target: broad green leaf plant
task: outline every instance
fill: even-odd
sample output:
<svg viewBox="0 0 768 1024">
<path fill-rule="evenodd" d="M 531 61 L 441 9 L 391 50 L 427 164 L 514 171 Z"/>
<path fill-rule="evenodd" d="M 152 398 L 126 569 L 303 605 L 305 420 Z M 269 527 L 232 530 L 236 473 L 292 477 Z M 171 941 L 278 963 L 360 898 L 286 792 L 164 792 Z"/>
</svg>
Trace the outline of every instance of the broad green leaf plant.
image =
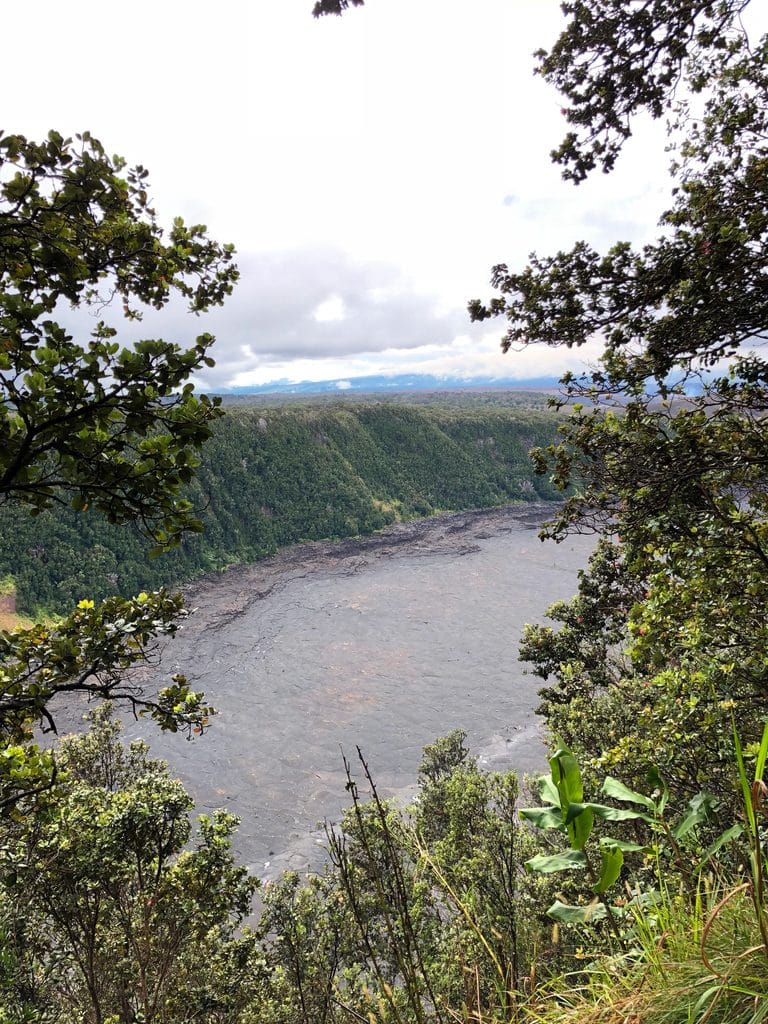
<svg viewBox="0 0 768 1024">
<path fill-rule="evenodd" d="M 584 790 L 577 760 L 567 746 L 561 744 L 550 759 L 551 775 L 538 778 L 538 790 L 544 802 L 543 806 L 520 809 L 520 815 L 539 829 L 555 829 L 567 836 L 568 848 L 551 854 L 537 854 L 525 863 L 530 871 L 548 874 L 563 871 L 584 871 L 592 898 L 586 904 L 572 905 L 556 900 L 546 912 L 557 922 L 572 924 L 607 920 L 617 938 L 624 942 L 617 924 L 633 906 L 641 906 L 658 899 L 664 884 L 661 851 L 665 850 L 691 897 L 695 899 L 697 878 L 702 870 L 722 848 L 743 833 L 740 823 L 731 824 L 706 850 L 701 850 L 693 857 L 682 849 L 681 841 L 698 827 L 713 819 L 718 802 L 711 794 L 701 793 L 691 799 L 683 815 L 672 826 L 666 815 L 670 791 L 657 771 L 649 779 L 654 791 L 650 796 L 631 789 L 615 778 L 607 775 L 601 786 L 601 794 L 627 807 L 584 800 Z M 619 900 L 609 901 L 608 894 L 620 880 L 626 854 L 650 855 L 657 866 L 657 889 L 637 890 L 628 902 L 623 894 Z M 649 833 L 647 841 L 639 842 L 605 834 L 594 837 L 595 820 L 617 824 L 631 822 L 642 823 Z"/>
</svg>

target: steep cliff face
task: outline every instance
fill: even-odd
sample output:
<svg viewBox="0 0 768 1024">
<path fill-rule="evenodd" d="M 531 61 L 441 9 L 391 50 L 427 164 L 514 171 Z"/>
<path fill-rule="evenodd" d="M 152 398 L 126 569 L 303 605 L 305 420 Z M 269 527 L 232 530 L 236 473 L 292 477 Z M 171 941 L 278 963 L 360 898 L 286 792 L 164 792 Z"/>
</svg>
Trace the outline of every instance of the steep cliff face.
<svg viewBox="0 0 768 1024">
<path fill-rule="evenodd" d="M 257 560 L 295 541 L 369 534 L 395 521 L 448 511 L 558 498 L 550 483 L 534 475 L 527 454 L 531 446 L 548 444 L 556 437 L 557 417 L 537 410 L 436 407 L 370 402 L 359 404 L 233 409 L 219 424 L 204 451 L 196 479 L 188 493 L 205 524 L 205 535 L 187 538 L 179 548 L 158 559 L 148 559 L 148 544 L 131 528 L 114 528 L 92 516 L 80 516 L 65 508 L 32 519 L 17 509 L 0 509 L 0 573 L 12 573 L 18 589 L 20 609 L 61 609 L 84 597 L 97 598 L 116 592 L 126 595 L 165 584 L 173 584 L 233 563 Z"/>
</svg>

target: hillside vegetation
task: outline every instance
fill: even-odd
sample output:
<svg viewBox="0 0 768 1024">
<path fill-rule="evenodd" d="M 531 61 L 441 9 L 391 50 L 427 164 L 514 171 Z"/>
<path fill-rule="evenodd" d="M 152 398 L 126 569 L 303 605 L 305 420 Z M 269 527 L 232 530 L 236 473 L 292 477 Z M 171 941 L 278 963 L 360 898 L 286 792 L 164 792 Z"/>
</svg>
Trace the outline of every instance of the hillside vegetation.
<svg viewBox="0 0 768 1024">
<path fill-rule="evenodd" d="M 486 396 L 479 406 L 444 403 L 417 406 L 390 402 L 300 404 L 286 407 L 234 407 L 215 424 L 213 436 L 202 453 L 202 465 L 186 492 L 204 525 L 203 535 L 188 534 L 180 546 L 155 559 L 147 557 L 152 544 L 135 530 L 110 525 L 98 515 L 83 516 L 66 506 L 47 510 L 32 518 L 19 506 L 6 505 L 0 511 L 0 574 L 11 574 L 16 581 L 18 609 L 60 611 L 83 598 L 100 599 L 116 592 L 124 596 L 189 579 L 234 563 L 259 559 L 297 541 L 369 534 L 401 518 L 430 515 L 436 512 L 558 497 L 550 482 L 534 474 L 527 453 L 532 446 L 550 444 L 556 435 L 557 417 L 537 410 L 485 404 Z"/>
</svg>

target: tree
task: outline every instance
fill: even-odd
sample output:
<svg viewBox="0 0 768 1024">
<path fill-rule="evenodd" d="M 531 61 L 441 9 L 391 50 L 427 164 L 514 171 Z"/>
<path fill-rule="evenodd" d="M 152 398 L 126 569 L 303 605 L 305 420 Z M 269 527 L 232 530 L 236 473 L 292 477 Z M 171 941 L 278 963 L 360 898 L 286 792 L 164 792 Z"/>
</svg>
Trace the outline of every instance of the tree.
<svg viewBox="0 0 768 1024">
<path fill-rule="evenodd" d="M 213 337 L 202 333 L 186 352 L 174 343 L 146 338 L 131 348 L 119 347 L 115 329 L 100 319 L 87 340 L 75 340 L 59 321 L 64 304 L 98 313 L 115 298 L 128 320 L 140 320 L 142 305 L 162 309 L 176 292 L 186 299 L 193 314 L 222 302 L 237 280 L 232 247 L 208 240 L 205 227 L 176 220 L 166 238 L 150 204 L 146 172 L 141 166 L 128 171 L 122 158 L 108 156 L 101 144 L 86 132 L 72 140 L 53 132 L 40 144 L 18 135 L 0 135 L 0 502 L 13 502 L 35 514 L 55 504 L 68 503 L 77 511 L 98 510 L 112 523 L 136 522 L 160 550 L 178 543 L 184 531 L 201 529 L 190 503 L 179 495 L 197 463 L 196 453 L 219 414 L 218 401 L 194 397 L 188 375 L 212 362 L 208 353 Z M 164 728 L 202 730 L 210 712 L 181 676 L 152 700 L 124 678 L 128 668 L 145 659 L 156 637 L 173 633 L 183 612 L 180 600 L 161 591 L 126 601 L 111 599 L 96 607 L 86 593 L 74 612 L 57 627 L 42 626 L 0 634 L 0 736 L 6 745 L 0 758 L 0 809 L 47 784 L 54 770 L 48 757 L 25 745 L 34 722 L 56 730 L 49 703 L 57 692 L 126 699 L 136 711 L 151 713 Z"/>
<path fill-rule="evenodd" d="M 92 718 L 90 734 L 63 740 L 60 755 L 62 773 L 54 791 L 48 794 L 50 813 L 16 825 L 6 822 L 0 833 L 0 931 L 5 937 L 0 965 L 0 990 L 3 1006 L 18 1015 L 36 1010 L 46 1020 L 117 1024 L 230 1020 L 251 999 L 257 978 L 254 941 L 234 934 L 248 911 L 257 883 L 233 859 L 229 842 L 237 820 L 222 811 L 200 819 L 194 846 L 190 849 L 192 800 L 162 762 L 150 759 L 145 744 L 135 741 L 127 750 L 119 741 L 120 727 L 105 704 Z"/>
<path fill-rule="evenodd" d="M 466 735 L 460 729 L 425 747 L 418 774 L 419 795 L 409 817 L 379 799 L 367 768 L 363 763 L 374 801 L 354 807 L 343 824 L 347 843 L 332 842 L 332 855 L 359 929 L 367 931 L 367 955 L 372 964 L 377 957 L 382 976 L 389 956 L 392 983 L 400 972 L 411 975 L 409 1003 L 433 1003 L 435 1020 L 452 1019 L 458 1006 L 465 1018 L 511 1017 L 524 978 L 532 967 L 535 947 L 544 939 L 536 913 L 531 913 L 536 885 L 522 868 L 531 851 L 530 836 L 517 815 L 518 780 L 515 773 L 482 772 L 463 744 Z"/>
<path fill-rule="evenodd" d="M 176 732 L 181 726 L 200 731 L 213 711 L 202 704 L 202 695 L 190 691 L 183 676 L 175 676 L 172 685 L 161 691 L 156 701 L 144 696 L 142 688 L 127 674 L 130 668 L 146 661 L 157 638 L 163 635 L 173 635 L 186 614 L 180 596 L 159 591 L 152 594 L 143 593 L 132 599 L 108 598 L 97 607 L 93 601 L 84 598 L 75 611 L 55 626 L 41 624 L 0 633 L 0 740 L 12 744 L 24 739 L 30 722 L 40 719 L 55 733 L 55 720 L 47 705 L 56 694 L 77 693 L 125 702 L 138 713 L 148 713 L 165 729 Z"/>
<path fill-rule="evenodd" d="M 74 143 L 52 131 L 41 145 L 17 135 L 0 136 L 0 451 L 0 500 L 19 500 L 38 510 L 68 499 L 76 509 L 97 508 L 112 522 L 137 521 L 161 546 L 177 542 L 183 530 L 200 528 L 187 502 L 178 498 L 179 486 L 191 478 L 195 451 L 210 434 L 209 422 L 219 413 L 216 402 L 193 396 L 187 377 L 210 362 L 211 335 L 201 334 L 187 352 L 174 343 L 148 339 L 127 350 L 114 341 L 116 330 L 99 320 L 87 342 L 77 343 L 55 319 L 63 303 L 100 310 L 115 297 L 122 301 L 125 317 L 140 320 L 139 302 L 161 310 L 175 291 L 184 296 L 195 314 L 223 301 L 237 278 L 232 248 L 207 240 L 204 226 L 188 227 L 177 217 L 166 242 L 148 198 L 147 172 L 140 166 L 126 173 L 122 159 L 108 157 L 100 143 L 86 133 Z"/>
<path fill-rule="evenodd" d="M 630 137 L 633 117 L 643 110 L 658 119 L 673 108 L 680 86 L 690 87 L 693 93 L 699 93 L 711 83 L 721 58 L 741 32 L 739 18 L 751 0 L 651 0 L 627 3 L 622 0 L 567 0 L 560 5 L 569 22 L 550 51 L 537 51 L 537 72 L 561 91 L 570 105 L 563 110 L 568 121 L 577 131 L 569 132 L 551 157 L 564 166 L 564 177 L 578 183 L 598 166 L 605 172 L 612 170 L 624 142 Z"/>
<path fill-rule="evenodd" d="M 556 681 L 543 695 L 550 720 L 576 749 L 638 776 L 655 760 L 666 768 L 674 785 L 688 792 L 710 779 L 725 792 L 729 787 L 731 714 L 743 736 L 754 739 L 768 710 L 764 609 L 768 593 L 768 431 L 768 364 L 757 349 L 768 333 L 768 174 L 768 36 L 752 42 L 739 19 L 746 2 L 621 3 L 610 0 L 563 4 L 570 23 L 549 54 L 539 54 L 539 72 L 567 94 L 566 116 L 575 129 L 554 154 L 566 177 L 577 182 L 596 167 L 611 170 L 638 110 L 669 116 L 673 205 L 661 216 L 659 239 L 639 250 L 622 241 L 602 255 L 583 242 L 553 256 L 534 256 L 521 272 L 501 264 L 493 269 L 494 298 L 469 304 L 474 320 L 503 315 L 508 324 L 502 347 L 537 343 L 571 347 L 599 337 L 604 345 L 599 366 L 590 373 L 564 379 L 564 401 L 573 407 L 560 443 L 534 454 L 540 471 L 552 472 L 559 486 L 579 485 L 549 532 L 559 539 L 570 530 L 594 529 L 619 537 L 615 572 L 606 574 L 602 548 L 571 606 L 555 611 L 563 631 L 530 631 L 525 652 L 541 675 Z M 608 674 L 589 649 L 610 653 L 618 645 L 629 660 Z M 584 612 L 612 602 L 615 611 L 598 623 Z"/>
</svg>

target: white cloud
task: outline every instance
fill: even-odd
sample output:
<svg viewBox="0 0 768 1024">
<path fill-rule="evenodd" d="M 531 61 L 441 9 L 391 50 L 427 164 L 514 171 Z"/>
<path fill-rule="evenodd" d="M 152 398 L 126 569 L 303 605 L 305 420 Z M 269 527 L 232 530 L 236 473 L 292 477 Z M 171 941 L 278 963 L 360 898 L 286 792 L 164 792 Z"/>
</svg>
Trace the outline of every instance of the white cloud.
<svg viewBox="0 0 768 1024">
<path fill-rule="evenodd" d="M 341 297 L 337 295 L 332 295 L 322 302 L 315 308 L 313 316 L 317 322 L 337 322 L 345 319 L 347 315 L 346 307 Z"/>
<path fill-rule="evenodd" d="M 311 0 L 230 0 L 213 10 L 202 0 L 136 0 L 129 11 L 95 0 L 77 0 L 77 14 L 57 0 L 37 0 L 34 75 L 29 74 L 29 47 L 7 46 L 0 69 L 6 129 L 39 138 L 52 126 L 68 134 L 88 128 L 112 150 L 149 167 L 152 196 L 163 223 L 177 214 L 208 225 L 213 237 L 236 243 L 243 279 L 225 308 L 197 321 L 174 307 L 165 318 L 147 318 L 145 332 L 187 340 L 204 329 L 217 333 L 217 368 L 206 380 L 219 385 L 276 369 L 295 380 L 307 376 L 298 367 L 335 366 L 325 378 L 346 380 L 369 362 L 391 366 L 448 362 L 452 365 L 560 366 L 580 356 L 531 349 L 531 355 L 502 357 L 466 320 L 467 299 L 488 297 L 490 268 L 499 261 L 522 266 L 529 252 L 567 248 L 579 237 L 605 248 L 617 237 L 642 240 L 651 235 L 664 201 L 666 159 L 658 130 L 643 126 L 612 177 L 598 176 L 576 189 L 563 183 L 547 156 L 564 131 L 560 99 L 531 71 L 533 50 L 554 40 L 562 22 L 558 0 L 476 0 L 471 4 L 447 4 L 442 0 L 373 0 L 342 18 L 311 19 Z M 4 38 L 19 41 L 29 38 L 28 14 L 22 5 L 10 5 L 3 13 Z M 150 54 L 136 74 L 136 53 Z M 67 54 L 67 75 L 61 75 L 61 53 Z"/>
</svg>

